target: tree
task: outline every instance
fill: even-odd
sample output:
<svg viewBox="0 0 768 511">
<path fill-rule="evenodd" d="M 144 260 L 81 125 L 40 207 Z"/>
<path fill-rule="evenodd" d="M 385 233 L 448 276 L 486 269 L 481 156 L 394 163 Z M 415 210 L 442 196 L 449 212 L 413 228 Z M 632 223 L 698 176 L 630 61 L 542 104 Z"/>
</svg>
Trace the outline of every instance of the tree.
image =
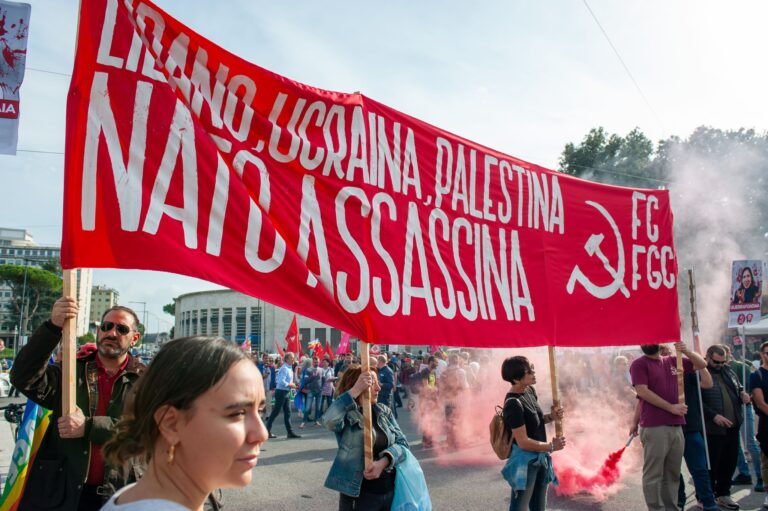
<svg viewBox="0 0 768 511">
<path fill-rule="evenodd" d="M 175 301 L 172 303 L 170 303 L 163 306 L 163 311 L 168 314 L 175 317 Z"/>
<path fill-rule="evenodd" d="M 636 127 L 624 137 L 614 134 L 607 134 L 603 127 L 592 128 L 579 145 L 567 143 L 560 158 L 560 171 L 567 174 L 604 183 L 647 188 L 656 187 L 659 177 L 652 165 L 653 143 Z"/>
<path fill-rule="evenodd" d="M 62 283 L 60 277 L 50 271 L 32 266 L 12 265 L 11 264 L 0 265 L 0 282 L 11 288 L 12 297 L 8 304 L 18 320 L 21 316 L 22 322 L 21 334 L 25 334 L 34 329 L 49 317 L 52 305 L 61 293 Z M 6 328 L 13 328 L 13 325 L 5 325 Z M 24 313 L 22 318 L 22 308 Z"/>
<path fill-rule="evenodd" d="M 96 339 L 93 333 L 89 331 L 83 335 L 77 338 L 77 343 L 81 345 L 84 344 L 91 343 L 95 343 Z"/>
</svg>

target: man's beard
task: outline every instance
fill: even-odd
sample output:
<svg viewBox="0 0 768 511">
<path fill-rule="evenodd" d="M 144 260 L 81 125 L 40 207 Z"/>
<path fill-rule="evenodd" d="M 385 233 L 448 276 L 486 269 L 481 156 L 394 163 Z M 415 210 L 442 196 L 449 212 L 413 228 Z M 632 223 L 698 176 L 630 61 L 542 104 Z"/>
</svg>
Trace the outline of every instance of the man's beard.
<svg viewBox="0 0 768 511">
<path fill-rule="evenodd" d="M 97 345 L 98 352 L 102 357 L 110 359 L 118 359 L 128 352 L 129 348 L 122 348 L 118 340 L 111 338 L 104 338 L 99 341 Z M 115 346 L 105 346 L 103 342 L 108 341 Z"/>
</svg>

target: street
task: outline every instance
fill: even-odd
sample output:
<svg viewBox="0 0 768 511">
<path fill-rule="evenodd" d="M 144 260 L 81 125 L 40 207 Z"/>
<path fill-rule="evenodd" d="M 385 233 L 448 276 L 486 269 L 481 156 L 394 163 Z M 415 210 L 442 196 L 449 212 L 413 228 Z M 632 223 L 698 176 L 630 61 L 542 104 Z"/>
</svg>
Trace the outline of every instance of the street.
<svg viewBox="0 0 768 511">
<path fill-rule="evenodd" d="M 298 429 L 299 419 L 294 412 L 293 422 L 302 439 L 286 439 L 281 417 L 275 422 L 274 431 L 279 437 L 265 443 L 257 466 L 254 470 L 252 483 L 247 487 L 223 491 L 225 508 L 229 511 L 248 511 L 259 508 L 273 511 L 318 510 L 335 510 L 338 504 L 338 494 L 324 487 L 324 481 L 336 452 L 335 438 L 331 433 L 318 426 L 308 425 L 303 429 Z M 486 456 L 490 447 L 485 441 L 470 448 L 438 456 L 436 449 L 422 450 L 420 435 L 411 422 L 410 413 L 401 408 L 399 422 L 411 445 L 412 451 L 422 466 L 430 491 L 433 507 L 437 511 L 492 510 L 507 510 L 509 505 L 510 488 L 499 473 L 504 463 L 500 461 L 489 464 Z M 579 511 L 594 510 L 617 511 L 641 511 L 645 509 L 640 483 L 641 472 L 639 466 L 630 471 L 623 471 L 619 484 L 609 490 L 604 500 L 600 501 L 588 495 L 580 494 L 573 497 L 558 497 L 550 486 L 547 509 L 557 511 Z M 13 445 L 10 426 L 3 417 L 0 421 L 0 470 L 4 479 L 7 472 Z M 760 509 L 764 494 L 753 494 L 747 486 L 734 487 L 732 497 L 746 510 Z M 11 402 L 22 402 L 22 399 L 0 398 L 0 407 Z M 689 495 L 687 509 L 697 509 L 693 497 Z M 634 442 L 631 448 L 641 450 L 640 442 Z M 687 493 L 692 493 L 692 485 L 688 483 Z M 557 457 L 554 464 L 557 471 Z"/>
</svg>

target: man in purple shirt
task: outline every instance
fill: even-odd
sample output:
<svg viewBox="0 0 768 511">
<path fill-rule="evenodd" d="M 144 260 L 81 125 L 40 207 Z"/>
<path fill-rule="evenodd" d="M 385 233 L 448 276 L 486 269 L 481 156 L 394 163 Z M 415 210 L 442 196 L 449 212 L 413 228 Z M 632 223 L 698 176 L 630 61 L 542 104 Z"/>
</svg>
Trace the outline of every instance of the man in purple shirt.
<svg viewBox="0 0 768 511">
<path fill-rule="evenodd" d="M 649 511 L 677 511 L 677 493 L 684 447 L 684 436 L 681 426 L 685 424 L 686 405 L 679 402 L 676 356 L 660 356 L 660 345 L 641 345 L 644 356 L 635 360 L 630 367 L 631 379 L 639 400 L 635 415 L 632 432 L 636 432 L 639 423 L 644 452 L 643 475 L 642 480 L 644 497 Z M 675 345 L 676 350 L 683 353 L 683 369 L 686 374 L 706 367 L 708 363 L 698 354 L 688 350 L 684 343 L 680 342 Z"/>
</svg>

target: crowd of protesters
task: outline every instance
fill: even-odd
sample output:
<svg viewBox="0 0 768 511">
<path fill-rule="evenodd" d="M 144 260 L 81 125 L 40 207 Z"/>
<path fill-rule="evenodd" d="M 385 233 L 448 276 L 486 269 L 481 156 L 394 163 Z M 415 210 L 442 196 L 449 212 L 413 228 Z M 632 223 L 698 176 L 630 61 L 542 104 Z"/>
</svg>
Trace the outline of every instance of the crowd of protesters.
<svg viewBox="0 0 768 511">
<path fill-rule="evenodd" d="M 271 428 L 281 413 L 288 439 L 301 438 L 292 425 L 295 417 L 299 428 L 324 427 L 336 433 L 339 449 L 325 485 L 340 493 L 339 509 L 391 509 L 397 470 L 407 470 L 410 448 L 396 420 L 403 403 L 421 419 L 422 449 L 433 449 L 438 442 L 451 449 L 466 447 L 462 403 L 472 402 L 488 383 L 499 384 L 486 351 L 449 351 L 379 354 L 369 360 L 371 372 L 364 371 L 354 354 L 297 357 L 295 353 L 250 355 L 226 340 L 198 337 L 177 339 L 166 344 L 147 368 L 130 351 L 139 338 L 137 314 L 127 307 L 113 307 L 102 318 L 95 351 L 79 353 L 76 363 L 76 412 L 62 414 L 61 365 L 48 362 L 60 342 L 62 325 L 78 312 L 74 300 L 63 298 L 55 303 L 51 319 L 41 326 L 18 355 L 11 373 L 11 382 L 29 398 L 53 411 L 53 419 L 34 461 L 19 509 L 100 509 L 139 511 L 144 509 L 199 510 L 206 499 L 215 507 L 214 489 L 247 485 L 263 442 L 278 437 Z M 563 352 L 560 360 L 563 401 L 576 404 L 580 393 L 591 387 L 605 389 L 607 395 L 635 409 L 629 432 L 640 435 L 643 446 L 643 492 L 648 510 L 683 510 L 688 500 L 680 468 L 684 459 L 695 489 L 694 497 L 705 510 L 740 508 L 731 497 L 732 486 L 748 484 L 762 492 L 768 472 L 768 342 L 760 346 L 760 368 L 735 360 L 727 345 L 711 345 L 702 356 L 679 343 L 674 346 L 641 345 L 643 355 Z M 562 407 L 543 414 L 534 386 L 536 379 L 533 364 L 523 356 L 512 356 L 501 363 L 501 378 L 510 385 L 503 406 L 503 423 L 512 445 L 503 473 L 512 488 L 510 511 L 545 510 L 548 484 L 556 479 L 550 454 L 566 447 L 565 438 L 547 439 L 544 424 L 564 417 Z M 374 464 L 363 469 L 361 463 L 361 395 L 370 389 L 374 435 Z M 675 350 L 683 354 L 685 401 L 679 399 Z M 214 458 L 197 448 L 201 441 L 217 450 Z"/>
</svg>

